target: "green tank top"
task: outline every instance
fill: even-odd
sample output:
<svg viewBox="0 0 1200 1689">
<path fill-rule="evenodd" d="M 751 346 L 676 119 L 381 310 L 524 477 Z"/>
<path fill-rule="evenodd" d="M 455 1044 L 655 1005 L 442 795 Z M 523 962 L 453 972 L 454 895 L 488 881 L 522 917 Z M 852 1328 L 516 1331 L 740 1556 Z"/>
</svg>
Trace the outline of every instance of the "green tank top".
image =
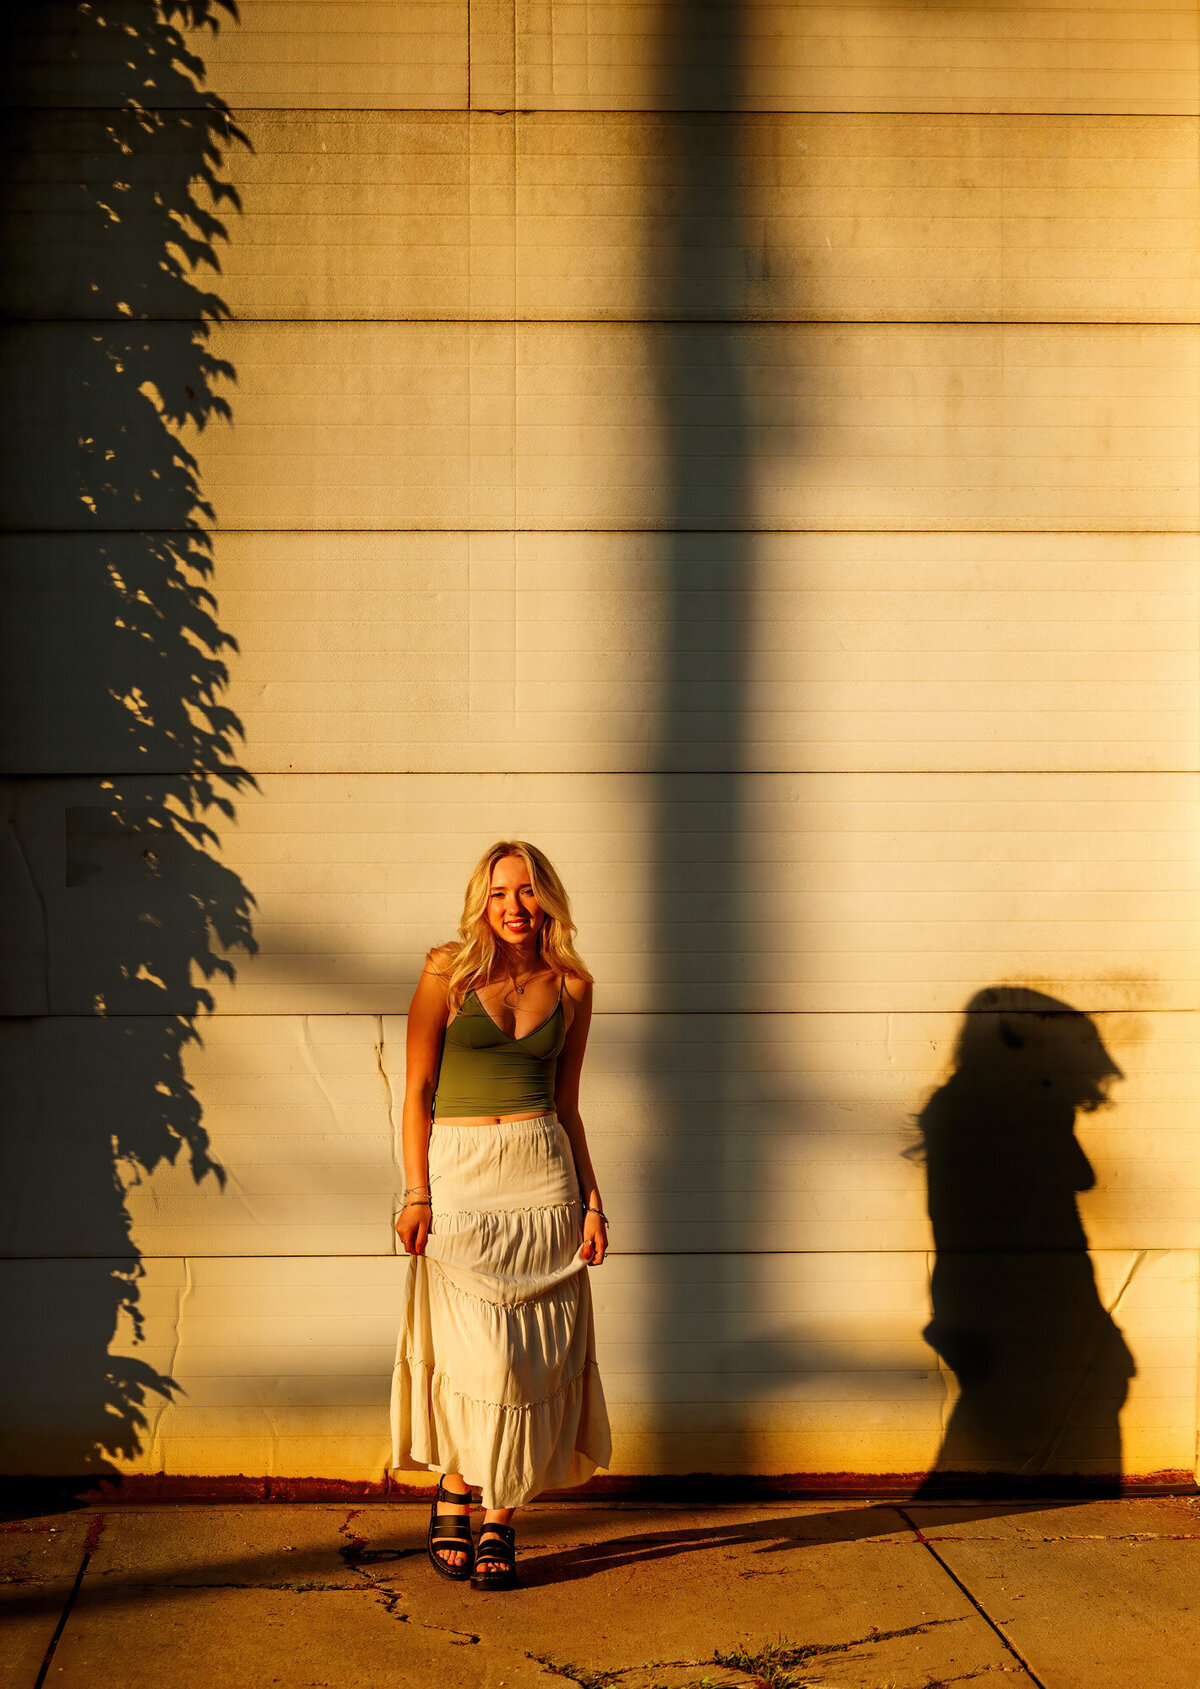
<svg viewBox="0 0 1200 1689">
<path fill-rule="evenodd" d="M 486 1115 L 553 1112 L 557 1059 L 566 1038 L 561 981 L 559 1001 L 547 1020 L 519 1040 L 504 1032 L 484 1009 L 473 989 L 467 994 L 456 1017 L 446 1026 L 433 1109 L 434 1117 L 447 1119 Z"/>
</svg>

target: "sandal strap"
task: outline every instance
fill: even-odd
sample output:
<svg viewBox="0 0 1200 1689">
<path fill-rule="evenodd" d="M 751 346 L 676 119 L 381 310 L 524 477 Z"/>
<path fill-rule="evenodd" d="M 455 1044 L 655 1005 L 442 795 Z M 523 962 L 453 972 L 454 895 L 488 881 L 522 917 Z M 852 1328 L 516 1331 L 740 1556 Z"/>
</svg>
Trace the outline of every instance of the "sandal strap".
<svg viewBox="0 0 1200 1689">
<path fill-rule="evenodd" d="M 472 1503 L 470 1487 L 464 1492 L 451 1492 L 445 1487 L 443 1478 L 439 1477 L 435 1493 L 436 1500 L 470 1507 Z"/>
<path fill-rule="evenodd" d="M 435 1517 L 430 1536 L 430 1542 L 473 1541 L 469 1520 L 461 1517 L 439 1515 Z"/>
<path fill-rule="evenodd" d="M 515 1528 L 501 1524 L 486 1524 L 482 1527 L 476 1551 L 477 1563 L 496 1562 L 515 1570 Z"/>
</svg>

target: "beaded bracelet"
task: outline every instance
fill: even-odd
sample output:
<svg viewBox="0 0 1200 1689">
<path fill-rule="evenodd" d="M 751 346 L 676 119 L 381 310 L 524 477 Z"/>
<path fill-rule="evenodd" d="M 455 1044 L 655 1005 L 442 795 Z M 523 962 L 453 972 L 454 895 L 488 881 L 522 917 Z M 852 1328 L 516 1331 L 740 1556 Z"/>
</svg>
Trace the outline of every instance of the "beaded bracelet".
<svg viewBox="0 0 1200 1689">
<path fill-rule="evenodd" d="M 593 1213 L 599 1216 L 606 1226 L 609 1223 L 608 1218 L 601 1209 L 589 1205 L 585 1205 L 584 1212 Z"/>
</svg>

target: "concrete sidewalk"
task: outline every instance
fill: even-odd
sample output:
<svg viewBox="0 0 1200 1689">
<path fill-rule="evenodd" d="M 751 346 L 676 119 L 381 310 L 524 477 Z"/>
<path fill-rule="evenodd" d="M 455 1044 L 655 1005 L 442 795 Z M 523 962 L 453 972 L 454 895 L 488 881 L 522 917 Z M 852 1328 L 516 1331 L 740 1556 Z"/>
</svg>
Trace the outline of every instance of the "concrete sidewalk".
<svg viewBox="0 0 1200 1689">
<path fill-rule="evenodd" d="M 1058 1689 L 1195 1689 L 1200 1682 L 1200 1498 L 1159 1498 L 1065 1504 L 785 1503 L 697 1508 L 640 1504 L 544 1504 L 519 1517 L 523 1588 L 485 1596 L 437 1578 L 424 1557 L 425 1507 L 419 1504 L 112 1507 L 13 1520 L 0 1528 L 4 1636 L 0 1680 L 5 1689 L 266 1689 L 402 1689 L 459 1684 L 499 1689 L 690 1689 L 698 1685 L 851 1686 L 855 1689 L 926 1689 L 974 1679 Z"/>
</svg>

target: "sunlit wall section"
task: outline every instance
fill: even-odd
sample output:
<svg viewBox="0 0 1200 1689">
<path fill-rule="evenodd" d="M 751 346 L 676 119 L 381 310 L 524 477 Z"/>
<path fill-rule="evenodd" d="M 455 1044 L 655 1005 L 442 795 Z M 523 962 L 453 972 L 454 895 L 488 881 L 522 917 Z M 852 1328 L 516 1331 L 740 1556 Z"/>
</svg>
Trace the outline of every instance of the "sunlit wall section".
<svg viewBox="0 0 1200 1689">
<path fill-rule="evenodd" d="M 615 1246 L 594 1284 L 619 1473 L 917 1474 L 963 1467 L 1144 1477 L 1194 1466 L 1197 1326 L 1195 835 L 1197 548 L 1197 23 L 1193 7 L 771 5 L 762 0 L 471 0 L 254 0 L 185 41 L 225 102 L 226 240 L 210 230 L 205 355 L 219 361 L 231 416 L 172 412 L 213 547 L 210 642 L 220 632 L 243 785 L 180 886 L 218 911 L 212 954 L 254 931 L 197 1027 L 162 1115 L 189 1153 L 118 1156 L 119 1210 L 96 1202 L 113 1157 L 93 1153 L 50 1231 L 43 1196 L 55 1163 L 105 1130 L 96 1094 L 155 1096 L 162 1050 L 122 1035 L 195 1013 L 208 936 L 173 974 L 125 939 L 165 916 L 139 827 L 102 822 L 118 751 L 90 725 L 105 595 L 81 584 L 72 534 L 29 481 L 7 507 L 25 649 L 57 627 L 76 661 L 30 668 L 6 701 L 13 945 L 3 973 L 19 1145 L 12 1191 L 27 1372 L 44 1363 L 47 1284 L 63 1307 L 100 1260 L 137 1279 L 136 1309 L 93 1317 L 76 1423 L 35 1458 L 73 1472 L 84 1448 L 119 1471 L 381 1480 L 401 1272 L 391 1241 L 406 1003 L 427 945 L 452 933 L 466 872 L 496 835 L 526 835 L 552 854 L 572 891 L 599 1007 L 583 1095 Z M 104 173 L 76 91 L 46 57 L 38 147 L 20 152 L 23 228 L 46 283 L 11 330 L 29 367 L 90 357 L 83 214 L 63 183 L 194 179 L 190 140 Z M 139 372 L 179 378 L 176 304 L 155 294 L 137 307 Z M 94 1436 L 94 1375 L 137 1362 L 150 1370 L 121 1440 Z M 23 450 L 60 455 L 71 396 L 51 386 L 19 419 Z M 156 740 L 154 801 L 192 764 Z M 1055 1359 L 1045 1333 L 1071 1326 L 1093 1347 Z M 980 1426 L 1017 1412 L 1019 1436 L 989 1440 Z"/>
</svg>

